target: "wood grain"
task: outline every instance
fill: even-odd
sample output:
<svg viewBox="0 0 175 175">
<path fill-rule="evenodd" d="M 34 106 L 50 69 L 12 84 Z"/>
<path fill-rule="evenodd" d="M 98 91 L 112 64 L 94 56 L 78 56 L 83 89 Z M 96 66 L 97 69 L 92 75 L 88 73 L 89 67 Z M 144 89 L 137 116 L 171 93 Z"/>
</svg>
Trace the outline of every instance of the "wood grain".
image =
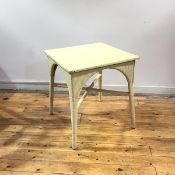
<svg viewBox="0 0 175 175">
<path fill-rule="evenodd" d="M 88 96 L 81 106 L 79 111 L 78 126 L 78 150 L 71 150 L 71 128 L 69 103 L 67 94 L 55 94 L 54 108 L 55 114 L 51 116 L 48 113 L 48 94 L 40 93 L 0 93 L 0 175 L 48 175 L 53 174 L 68 175 L 114 175 L 175 175 L 175 98 L 162 97 L 140 96 L 135 96 L 136 110 L 136 117 L 137 127 L 134 131 L 130 129 L 129 105 L 127 96 L 103 96 L 102 102 L 98 102 L 96 96 Z"/>
</svg>

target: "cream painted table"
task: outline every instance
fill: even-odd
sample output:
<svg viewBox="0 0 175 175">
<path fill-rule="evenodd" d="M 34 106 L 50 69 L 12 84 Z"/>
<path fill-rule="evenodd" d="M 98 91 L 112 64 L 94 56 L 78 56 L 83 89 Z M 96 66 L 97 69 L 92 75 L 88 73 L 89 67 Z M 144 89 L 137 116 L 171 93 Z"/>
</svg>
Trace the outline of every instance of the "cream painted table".
<svg viewBox="0 0 175 175">
<path fill-rule="evenodd" d="M 102 70 L 107 69 L 114 69 L 118 70 L 123 73 L 126 78 L 128 83 L 129 97 L 130 101 L 131 121 L 131 127 L 134 128 L 136 127 L 135 122 L 135 110 L 134 101 L 133 88 L 134 72 L 135 60 L 139 59 L 139 57 L 130 53 L 120 50 L 109 45 L 102 43 L 95 43 L 93 44 L 89 44 L 77 46 L 62 48 L 48 50 L 44 50 L 48 57 L 50 77 L 50 104 L 49 113 L 53 115 L 53 107 L 54 87 L 57 85 L 54 82 L 55 73 L 57 66 L 63 71 L 65 79 L 67 83 L 69 94 L 71 113 L 72 137 L 72 147 L 74 150 L 77 146 L 77 121 L 78 109 L 81 103 L 87 94 L 87 90 L 80 98 L 80 93 L 85 83 L 89 78 L 95 74 L 97 74 L 95 81 L 89 86 L 92 87 L 98 79 L 99 89 L 99 99 L 101 102 L 102 90 Z"/>
</svg>

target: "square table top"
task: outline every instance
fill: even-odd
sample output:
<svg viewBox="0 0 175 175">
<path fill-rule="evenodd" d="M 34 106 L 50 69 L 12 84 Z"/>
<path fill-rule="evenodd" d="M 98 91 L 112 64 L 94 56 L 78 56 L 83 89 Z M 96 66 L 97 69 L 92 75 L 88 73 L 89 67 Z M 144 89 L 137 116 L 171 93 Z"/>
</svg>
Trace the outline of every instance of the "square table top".
<svg viewBox="0 0 175 175">
<path fill-rule="evenodd" d="M 48 57 L 55 61 L 58 65 L 68 72 L 77 72 L 90 69 L 96 68 L 113 65 L 134 60 L 139 59 L 139 56 L 135 55 L 119 49 L 103 43 L 95 43 L 91 44 L 88 44 L 76 46 L 62 48 L 46 50 L 44 51 Z"/>
</svg>

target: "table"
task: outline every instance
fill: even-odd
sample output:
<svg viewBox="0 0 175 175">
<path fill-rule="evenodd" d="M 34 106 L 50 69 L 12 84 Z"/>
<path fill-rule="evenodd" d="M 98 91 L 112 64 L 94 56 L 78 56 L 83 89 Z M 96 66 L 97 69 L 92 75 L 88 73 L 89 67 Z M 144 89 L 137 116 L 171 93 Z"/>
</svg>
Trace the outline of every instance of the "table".
<svg viewBox="0 0 175 175">
<path fill-rule="evenodd" d="M 93 87 L 98 80 L 98 87 L 99 101 L 101 101 L 102 95 L 102 71 L 105 69 L 114 69 L 119 71 L 124 74 L 127 80 L 128 84 L 129 97 L 131 121 L 131 128 L 136 128 L 135 119 L 135 115 L 134 96 L 133 89 L 134 73 L 135 61 L 140 57 L 122 50 L 116 48 L 104 43 L 94 43 L 92 44 L 88 44 L 76 46 L 54 49 L 44 50 L 48 58 L 49 66 L 49 71 L 50 83 L 49 96 L 50 102 L 49 109 L 49 113 L 53 115 L 53 109 L 54 87 L 57 85 L 54 83 L 55 71 L 58 66 L 63 72 L 67 85 L 69 93 L 70 106 L 71 112 L 72 139 L 72 148 L 75 149 L 77 148 L 77 123 L 78 109 L 80 105 L 86 96 L 87 95 L 87 91 L 80 97 L 80 93 L 86 81 L 91 77 L 96 74 L 96 78 L 90 87 Z"/>
</svg>

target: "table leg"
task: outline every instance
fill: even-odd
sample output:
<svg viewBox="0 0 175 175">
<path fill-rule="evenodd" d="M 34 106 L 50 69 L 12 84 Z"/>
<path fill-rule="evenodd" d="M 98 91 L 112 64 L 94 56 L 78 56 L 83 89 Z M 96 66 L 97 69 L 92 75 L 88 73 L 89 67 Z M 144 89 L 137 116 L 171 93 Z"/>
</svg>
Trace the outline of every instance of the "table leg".
<svg viewBox="0 0 175 175">
<path fill-rule="evenodd" d="M 123 73 L 127 80 L 128 84 L 129 98 L 130 108 L 131 124 L 131 128 L 136 128 L 135 119 L 135 111 L 134 98 L 133 87 L 134 75 L 134 71 L 135 61 L 130 61 L 130 62 L 120 64 L 120 65 L 115 66 L 117 67 L 113 67 L 118 70 L 122 73 Z"/>
<path fill-rule="evenodd" d="M 53 106 L 54 92 L 54 83 L 55 73 L 57 66 L 51 59 L 48 59 L 49 63 L 49 77 L 50 81 L 49 88 L 49 114 L 52 115 L 53 113 Z"/>
<path fill-rule="evenodd" d="M 71 117 L 72 133 L 72 148 L 75 149 L 77 148 L 77 126 L 78 110 L 77 99 L 74 99 L 76 98 L 72 96 L 71 98 L 70 96 L 70 101 Z"/>
<path fill-rule="evenodd" d="M 98 93 L 99 101 L 102 101 L 102 90 L 101 92 L 102 87 L 102 71 L 100 71 L 99 74 L 101 74 L 101 76 L 98 80 L 98 84 L 99 88 L 100 91 Z"/>
<path fill-rule="evenodd" d="M 91 71 L 82 72 L 74 73 L 70 73 L 63 70 L 62 70 L 64 74 L 65 79 L 67 83 L 69 92 L 69 96 L 71 112 L 71 116 L 72 134 L 72 148 L 75 149 L 77 148 L 77 128 L 78 110 L 78 103 L 79 99 L 78 98 L 82 89 L 82 88 L 87 80 L 97 72 Z"/>
<path fill-rule="evenodd" d="M 135 119 L 135 108 L 134 97 L 133 88 L 133 84 L 132 83 L 128 83 L 129 96 L 130 106 L 131 120 L 131 128 L 134 128 L 132 129 L 136 128 Z"/>
<path fill-rule="evenodd" d="M 71 113 L 71 118 L 72 134 L 72 148 L 75 149 L 77 148 L 77 127 L 78 111 L 78 98 L 80 94 L 81 88 L 78 82 L 78 80 L 76 81 L 72 75 L 64 71 L 63 70 L 65 78 L 65 79 L 67 83 L 69 92 L 70 109 Z"/>
</svg>

